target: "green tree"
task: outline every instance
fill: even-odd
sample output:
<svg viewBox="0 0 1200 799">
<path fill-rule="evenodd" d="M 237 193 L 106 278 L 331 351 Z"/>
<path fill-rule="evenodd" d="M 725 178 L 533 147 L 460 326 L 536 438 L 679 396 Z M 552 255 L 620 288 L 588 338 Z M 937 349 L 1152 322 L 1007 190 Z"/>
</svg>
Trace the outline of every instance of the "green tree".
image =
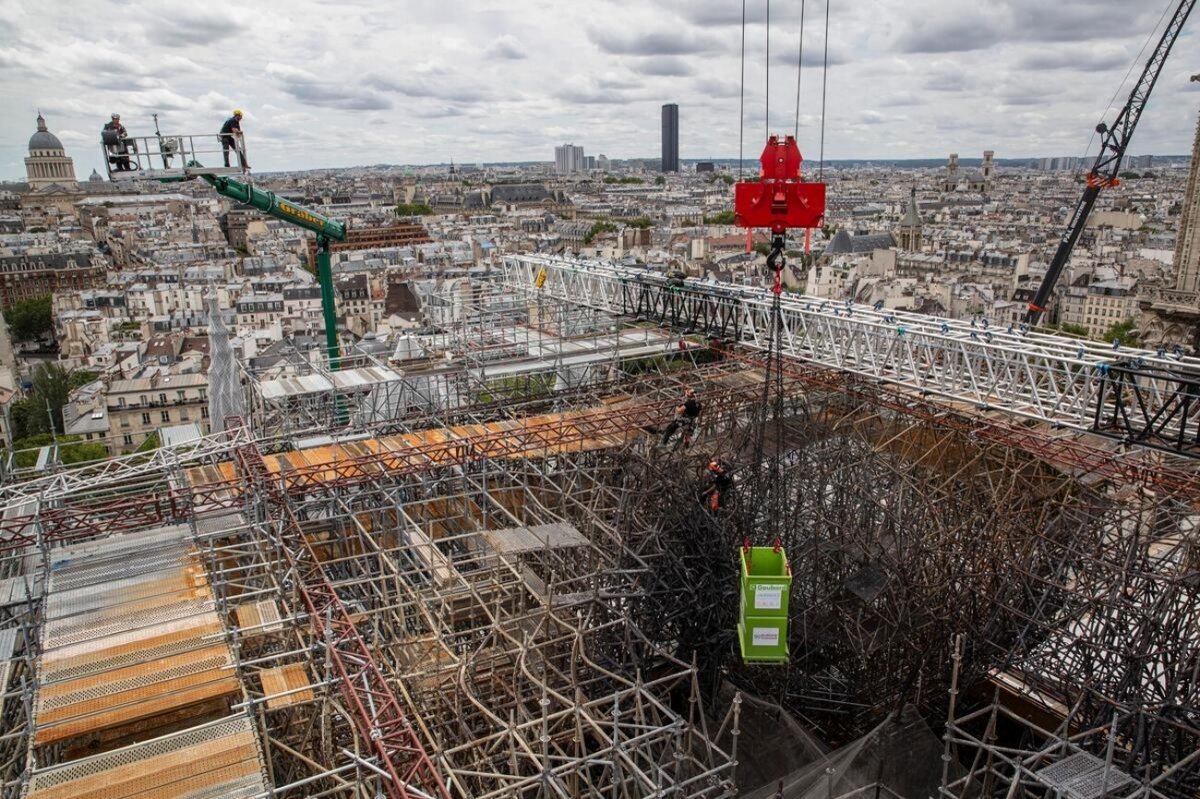
<svg viewBox="0 0 1200 799">
<path fill-rule="evenodd" d="M 640 217 L 625 221 L 625 223 L 628 227 L 640 229 L 646 229 L 654 226 L 654 221 L 646 217 Z"/>
<path fill-rule="evenodd" d="M 60 433 L 64 431 L 62 409 L 68 400 L 71 389 L 70 384 L 70 373 L 58 363 L 40 363 L 32 376 L 33 387 L 29 393 L 29 399 L 36 408 L 44 412 L 48 409 L 53 418 L 54 432 Z"/>
<path fill-rule="evenodd" d="M 1074 336 L 1081 337 L 1088 337 L 1088 328 L 1082 325 L 1071 323 L 1060 323 L 1056 325 L 1049 325 L 1048 328 L 1054 330 Z"/>
<path fill-rule="evenodd" d="M 103 459 L 108 457 L 108 451 L 102 443 L 96 442 L 81 442 L 60 448 L 60 458 L 65 465 L 81 464 Z M 78 441 L 79 436 L 71 436 L 70 438 Z"/>
<path fill-rule="evenodd" d="M 1140 347 L 1140 335 L 1136 328 L 1136 320 L 1130 318 L 1120 322 L 1116 323 L 1109 327 L 1102 337 L 1104 341 L 1110 342 L 1115 341 L 1119 341 L 1122 346 L 1135 347 Z"/>
<path fill-rule="evenodd" d="M 735 221 L 735 213 L 731 210 L 726 210 L 711 216 L 705 216 L 703 220 L 705 224 L 724 225 L 732 225 Z"/>
<path fill-rule="evenodd" d="M 80 464 L 105 458 L 109 455 L 103 444 L 98 442 L 85 442 L 78 436 L 57 437 L 59 448 L 59 458 L 64 465 Z M 44 433 L 14 441 L 15 463 L 19 468 L 29 468 L 36 465 L 38 450 L 42 447 L 56 443 L 55 438 L 48 433 Z"/>
<path fill-rule="evenodd" d="M 5 317 L 14 338 L 19 341 L 26 341 L 33 340 L 53 329 L 52 310 L 52 298 L 49 294 L 41 297 L 16 302 L 6 313 Z"/>
<path fill-rule="evenodd" d="M 49 420 L 44 406 L 39 408 L 33 399 L 27 398 L 14 401 L 10 407 L 10 420 L 12 427 L 12 434 L 14 439 L 22 439 L 41 434 L 46 434 L 49 430 Z"/>
<path fill-rule="evenodd" d="M 666 181 L 665 176 L 660 175 L 655 178 L 655 184 L 661 186 L 665 185 Z"/>
<path fill-rule="evenodd" d="M 432 207 L 425 203 L 400 203 L 395 208 L 395 213 L 397 217 L 428 215 L 432 215 L 434 211 Z"/>
<path fill-rule="evenodd" d="M 584 244 L 590 244 L 597 235 L 606 232 L 615 232 L 617 229 L 616 225 L 608 221 L 601 220 L 594 223 L 584 237 Z"/>
<path fill-rule="evenodd" d="M 95 381 L 99 377 L 99 373 L 87 370 L 77 369 L 70 372 L 68 381 L 70 390 L 74 390 Z"/>
</svg>

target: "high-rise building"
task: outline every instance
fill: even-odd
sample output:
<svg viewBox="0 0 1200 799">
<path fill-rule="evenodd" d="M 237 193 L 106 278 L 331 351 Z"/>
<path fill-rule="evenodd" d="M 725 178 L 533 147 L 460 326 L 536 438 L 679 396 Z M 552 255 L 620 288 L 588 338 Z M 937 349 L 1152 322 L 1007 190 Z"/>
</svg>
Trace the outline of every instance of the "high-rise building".
<svg viewBox="0 0 1200 799">
<path fill-rule="evenodd" d="M 679 172 L 679 128 L 678 105 L 673 103 L 662 105 L 662 118 L 661 171 L 666 172 Z"/>
<path fill-rule="evenodd" d="M 1179 292 L 1200 292 L 1200 125 L 1198 123 L 1192 151 L 1190 172 L 1184 197 L 1177 236 L 1174 258 L 1175 289 Z"/>
<path fill-rule="evenodd" d="M 585 167 L 584 147 L 567 143 L 555 148 L 555 171 L 560 174 L 566 174 L 583 171 Z"/>
</svg>

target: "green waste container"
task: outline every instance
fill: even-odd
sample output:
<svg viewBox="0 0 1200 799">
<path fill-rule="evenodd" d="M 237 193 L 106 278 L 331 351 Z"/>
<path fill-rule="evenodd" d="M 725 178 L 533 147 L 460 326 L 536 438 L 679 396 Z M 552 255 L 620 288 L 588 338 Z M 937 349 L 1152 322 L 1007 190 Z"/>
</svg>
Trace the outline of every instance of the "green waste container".
<svg viewBox="0 0 1200 799">
<path fill-rule="evenodd" d="M 791 572 L 784 550 L 771 547 L 753 547 L 740 549 L 740 580 L 741 592 L 738 634 L 742 657 L 745 662 L 782 663 L 788 661 L 788 608 L 791 580 Z"/>
</svg>

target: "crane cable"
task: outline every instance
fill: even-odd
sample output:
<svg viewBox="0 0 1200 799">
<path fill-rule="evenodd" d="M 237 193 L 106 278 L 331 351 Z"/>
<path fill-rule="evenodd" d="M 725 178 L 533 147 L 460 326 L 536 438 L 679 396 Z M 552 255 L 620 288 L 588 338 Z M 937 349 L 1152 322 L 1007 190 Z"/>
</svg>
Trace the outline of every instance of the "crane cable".
<svg viewBox="0 0 1200 799">
<path fill-rule="evenodd" d="M 742 0 L 741 54 L 740 98 L 739 103 L 739 144 L 738 179 L 740 183 L 743 176 L 744 144 L 744 118 L 745 54 L 746 12 L 746 0 Z"/>
<path fill-rule="evenodd" d="M 822 81 L 820 138 L 820 157 L 818 173 L 818 182 L 823 179 L 825 133 L 826 113 L 826 98 L 828 67 L 828 45 L 830 10 L 831 0 L 826 0 L 824 39 L 824 47 Z"/>
<path fill-rule="evenodd" d="M 798 130 L 799 128 L 800 116 L 801 83 L 803 62 L 803 48 L 805 17 L 806 0 L 801 0 L 801 10 L 798 49 L 795 113 L 794 138 L 799 142 Z"/>
<path fill-rule="evenodd" d="M 1104 110 L 1100 115 L 1100 121 L 1103 122 L 1104 118 L 1111 110 L 1117 98 L 1121 94 L 1134 70 L 1141 62 L 1142 56 L 1146 49 L 1155 38 L 1159 28 L 1167 17 L 1168 13 L 1175 4 L 1175 0 L 1168 0 L 1166 5 L 1158 20 L 1147 36 L 1138 52 L 1132 60 L 1128 69 L 1119 85 L 1110 98 Z M 1094 127 L 1084 152 L 1072 173 L 1073 177 L 1079 177 L 1083 170 L 1087 168 L 1086 161 L 1090 154 L 1092 146 L 1098 134 L 1098 130 Z"/>
</svg>

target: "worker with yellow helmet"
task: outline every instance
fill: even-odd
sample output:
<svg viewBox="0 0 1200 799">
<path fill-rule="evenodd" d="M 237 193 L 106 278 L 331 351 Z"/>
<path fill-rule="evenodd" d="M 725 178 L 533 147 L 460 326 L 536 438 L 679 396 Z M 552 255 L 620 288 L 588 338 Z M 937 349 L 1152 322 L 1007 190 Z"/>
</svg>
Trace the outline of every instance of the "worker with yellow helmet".
<svg viewBox="0 0 1200 799">
<path fill-rule="evenodd" d="M 240 109 L 235 109 L 230 118 L 226 120 L 220 131 L 220 136 L 225 167 L 229 167 L 229 153 L 231 149 L 237 152 L 241 168 L 245 170 L 250 168 L 245 158 L 244 149 L 241 145 L 242 130 L 240 126 L 243 113 Z"/>
</svg>

